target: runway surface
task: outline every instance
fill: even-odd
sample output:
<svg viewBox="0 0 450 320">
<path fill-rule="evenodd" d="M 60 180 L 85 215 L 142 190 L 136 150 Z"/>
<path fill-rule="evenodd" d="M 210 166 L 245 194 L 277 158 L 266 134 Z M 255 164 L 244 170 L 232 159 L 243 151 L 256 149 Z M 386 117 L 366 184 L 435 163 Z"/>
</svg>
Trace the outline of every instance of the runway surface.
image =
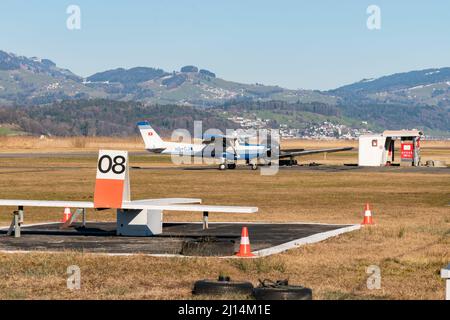
<svg viewBox="0 0 450 320">
<path fill-rule="evenodd" d="M 236 252 L 239 248 L 242 227 L 247 226 L 249 231 L 252 249 L 256 251 L 276 247 L 295 240 L 309 237 L 320 234 L 347 228 L 353 225 L 306 224 L 298 223 L 285 223 L 281 224 L 275 223 L 210 223 L 209 229 L 203 231 L 201 223 L 163 223 L 163 234 L 150 237 L 130 237 L 116 236 L 116 223 L 88 223 L 84 229 L 78 222 L 68 230 L 60 230 L 61 223 L 54 223 L 31 226 L 22 228 L 22 238 L 16 238 L 6 235 L 7 228 L 0 229 L 0 251 L 65 251 L 69 250 L 96 253 L 121 254 L 181 254 L 183 243 L 187 240 L 206 238 L 234 240 Z"/>
<path fill-rule="evenodd" d="M 319 163 L 301 163 L 300 165 L 290 166 L 280 166 L 278 170 L 303 171 L 340 172 L 351 172 L 355 171 L 368 172 L 393 172 L 424 173 L 437 173 L 450 174 L 450 167 L 402 167 L 398 166 L 382 167 L 360 167 L 355 164 L 347 164 L 342 166 L 334 165 L 322 165 Z M 54 159 L 87 158 L 97 158 L 98 152 L 74 152 L 72 153 L 0 153 L 0 159 Z M 149 165 L 141 166 L 134 166 L 131 159 L 130 164 L 131 170 L 176 170 L 199 171 L 219 171 L 217 165 L 203 165 L 179 166 L 171 164 L 155 166 L 151 166 L 152 156 L 147 152 L 129 152 L 130 156 L 148 156 Z M 0 171 L 0 174 L 27 172 L 36 172 L 60 170 L 89 169 L 92 167 L 86 165 L 64 165 L 51 167 L 47 166 L 36 166 L 28 167 L 23 165 L 19 166 L 10 165 L 6 166 L 0 166 L 0 170 L 3 169 L 14 170 L 5 172 Z M 251 170 L 249 166 L 239 164 L 235 170 Z M 225 172 L 234 170 L 228 169 Z M 259 171 L 255 171 L 257 174 Z"/>
</svg>

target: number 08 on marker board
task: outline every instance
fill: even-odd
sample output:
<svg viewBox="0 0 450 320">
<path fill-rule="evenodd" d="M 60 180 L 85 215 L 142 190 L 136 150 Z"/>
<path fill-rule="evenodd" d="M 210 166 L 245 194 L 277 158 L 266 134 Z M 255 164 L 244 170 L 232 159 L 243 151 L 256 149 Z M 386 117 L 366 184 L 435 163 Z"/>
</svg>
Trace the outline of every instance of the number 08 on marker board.
<svg viewBox="0 0 450 320">
<path fill-rule="evenodd" d="M 121 208 L 123 202 L 130 201 L 130 193 L 128 165 L 127 161 L 128 157 L 128 151 L 101 150 L 99 153 L 94 198 L 94 208 Z"/>
</svg>

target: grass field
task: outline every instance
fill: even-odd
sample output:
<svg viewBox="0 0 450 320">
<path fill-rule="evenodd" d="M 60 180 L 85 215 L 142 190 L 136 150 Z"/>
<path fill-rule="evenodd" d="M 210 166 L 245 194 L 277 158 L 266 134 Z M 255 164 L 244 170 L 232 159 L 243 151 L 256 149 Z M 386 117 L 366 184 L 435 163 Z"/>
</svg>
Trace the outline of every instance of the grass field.
<svg viewBox="0 0 450 320">
<path fill-rule="evenodd" d="M 110 257 L 72 252 L 53 254 L 20 254 L 0 253 L 0 299 L 105 299 L 169 299 L 190 298 L 194 280 L 216 277 L 221 272 L 237 280 L 249 280 L 256 284 L 259 278 L 288 279 L 294 284 L 302 284 L 313 289 L 315 299 L 444 299 L 444 283 L 439 275 L 439 270 L 450 262 L 450 188 L 450 173 L 414 172 L 386 172 L 348 171 L 338 172 L 281 170 L 276 176 L 262 176 L 251 170 L 226 171 L 200 170 L 131 170 L 132 198 L 171 197 L 200 197 L 208 204 L 247 205 L 260 207 L 260 213 L 249 215 L 211 214 L 210 220 L 323 222 L 328 223 L 361 223 L 364 202 L 372 203 L 376 226 L 369 227 L 315 244 L 305 246 L 274 256 L 250 260 L 207 258 L 165 258 L 138 256 Z M 92 200 L 94 184 L 96 156 L 75 156 L 64 158 L 0 158 L 0 198 Z M 122 148 L 134 151 L 142 151 L 140 139 L 76 138 L 46 140 L 23 137 L 0 138 L 0 153 L 55 152 L 77 152 L 94 151 L 100 148 Z M 425 142 L 421 145 L 423 158 L 450 161 L 450 142 Z M 357 153 L 353 151 L 335 154 L 308 156 L 303 161 L 336 164 L 357 162 Z M 26 222 L 52 221 L 61 219 L 62 213 L 57 210 L 35 208 L 27 211 Z M 66 288 L 66 270 L 69 265 L 78 265 L 81 269 L 82 283 L 80 291 L 71 291 Z M 348 141 L 293 141 L 285 142 L 284 147 L 302 147 L 311 148 L 348 145 Z M 381 267 L 381 290 L 368 290 L 366 268 L 372 264 Z M 131 165 L 149 166 L 170 164 L 166 157 L 131 156 Z M 165 221 L 199 221 L 200 215 L 187 213 L 165 214 Z M 114 220 L 113 211 L 88 212 L 89 220 Z M 9 225 L 11 208 L 1 208 L 0 225 Z"/>
</svg>

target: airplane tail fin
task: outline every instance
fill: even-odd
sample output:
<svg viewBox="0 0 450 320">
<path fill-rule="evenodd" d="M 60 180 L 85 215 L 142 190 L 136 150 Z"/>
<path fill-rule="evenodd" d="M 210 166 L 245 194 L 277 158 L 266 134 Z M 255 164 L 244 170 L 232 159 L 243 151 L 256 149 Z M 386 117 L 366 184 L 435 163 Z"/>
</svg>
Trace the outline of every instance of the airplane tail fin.
<svg viewBox="0 0 450 320">
<path fill-rule="evenodd" d="M 128 151 L 106 150 L 100 150 L 97 168 L 97 172 L 94 196 L 94 208 L 122 208 L 123 202 L 130 201 L 130 189 L 129 176 L 128 155 Z"/>
<path fill-rule="evenodd" d="M 145 144 L 145 148 L 148 149 L 159 149 L 163 147 L 164 142 L 156 132 L 150 125 L 148 121 L 144 121 L 137 124 Z"/>
</svg>

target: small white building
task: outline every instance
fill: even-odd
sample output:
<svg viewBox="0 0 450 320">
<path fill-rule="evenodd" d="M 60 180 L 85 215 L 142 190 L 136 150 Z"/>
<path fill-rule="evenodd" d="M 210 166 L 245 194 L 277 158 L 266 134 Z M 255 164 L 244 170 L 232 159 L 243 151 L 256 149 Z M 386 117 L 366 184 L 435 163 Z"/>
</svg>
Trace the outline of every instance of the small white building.
<svg viewBox="0 0 450 320">
<path fill-rule="evenodd" d="M 359 137 L 358 166 L 382 166 L 385 162 L 385 146 L 386 138 L 381 135 L 363 135 Z"/>
<path fill-rule="evenodd" d="M 420 163 L 420 139 L 423 133 L 417 130 L 401 130 L 397 131 L 385 131 L 381 134 L 360 135 L 359 140 L 358 166 L 385 166 L 394 165 L 395 157 L 395 141 L 400 139 L 401 143 L 400 150 L 400 160 L 399 165 L 404 166 L 418 166 Z"/>
</svg>

